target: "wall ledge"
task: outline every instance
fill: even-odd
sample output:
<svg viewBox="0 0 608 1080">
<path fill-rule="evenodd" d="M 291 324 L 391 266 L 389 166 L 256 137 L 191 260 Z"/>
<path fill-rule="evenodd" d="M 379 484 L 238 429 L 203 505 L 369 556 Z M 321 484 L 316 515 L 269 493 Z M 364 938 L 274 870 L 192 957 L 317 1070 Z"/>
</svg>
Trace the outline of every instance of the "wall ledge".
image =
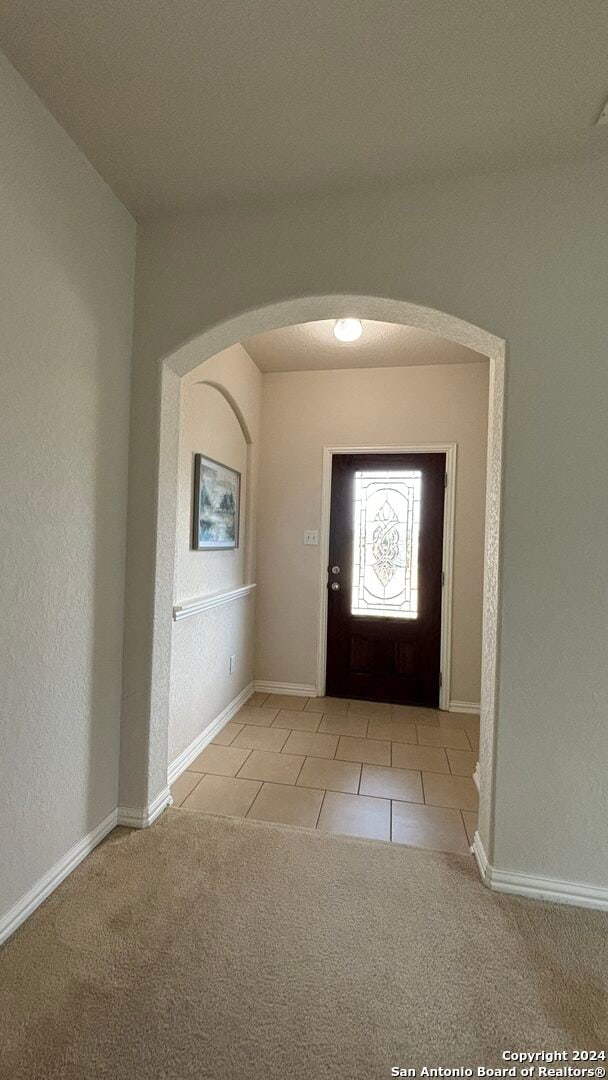
<svg viewBox="0 0 608 1080">
<path fill-rule="evenodd" d="M 514 871 L 508 871 L 492 866 L 488 860 L 479 833 L 476 831 L 471 849 L 475 857 L 481 878 L 485 885 L 494 891 L 546 901 L 604 911 L 608 911 L 608 888 L 538 876 L 529 875 Z"/>
<path fill-rule="evenodd" d="M 253 592 L 256 587 L 256 583 L 250 583 L 239 587 L 195 598 L 173 606 L 173 621 L 179 621 L 204 611 L 230 603 Z"/>
</svg>

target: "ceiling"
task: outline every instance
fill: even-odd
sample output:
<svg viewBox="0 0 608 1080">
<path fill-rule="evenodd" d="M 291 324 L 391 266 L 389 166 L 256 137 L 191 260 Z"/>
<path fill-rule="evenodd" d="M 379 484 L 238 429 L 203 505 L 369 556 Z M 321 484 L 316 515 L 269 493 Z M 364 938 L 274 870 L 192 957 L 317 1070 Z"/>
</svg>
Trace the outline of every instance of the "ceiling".
<svg viewBox="0 0 608 1080">
<path fill-rule="evenodd" d="M 335 320 L 324 320 L 295 325 L 262 333 L 242 342 L 243 346 L 262 372 L 317 370 L 468 363 L 486 361 L 488 357 L 422 329 L 389 323 L 362 320 L 363 334 L 357 342 L 348 344 L 339 342 L 333 334 Z"/>
<path fill-rule="evenodd" d="M 0 42 L 4 51 L 120 197 L 137 216 L 261 199 L 343 190 L 590 156 L 608 151 L 608 126 L 593 126 L 608 93 L 608 2 L 599 0 L 0 0 Z"/>
</svg>

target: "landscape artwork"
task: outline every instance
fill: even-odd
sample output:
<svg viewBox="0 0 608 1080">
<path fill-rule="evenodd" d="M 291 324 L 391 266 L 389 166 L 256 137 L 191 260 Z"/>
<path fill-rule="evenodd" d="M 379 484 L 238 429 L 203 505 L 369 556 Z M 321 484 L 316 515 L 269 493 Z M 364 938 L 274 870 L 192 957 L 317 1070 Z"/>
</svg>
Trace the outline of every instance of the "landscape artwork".
<svg viewBox="0 0 608 1080">
<path fill-rule="evenodd" d="M 201 454 L 196 454 L 194 474 L 194 504 L 192 545 L 195 550 L 225 549 L 238 548 L 239 531 L 240 473 Z"/>
</svg>

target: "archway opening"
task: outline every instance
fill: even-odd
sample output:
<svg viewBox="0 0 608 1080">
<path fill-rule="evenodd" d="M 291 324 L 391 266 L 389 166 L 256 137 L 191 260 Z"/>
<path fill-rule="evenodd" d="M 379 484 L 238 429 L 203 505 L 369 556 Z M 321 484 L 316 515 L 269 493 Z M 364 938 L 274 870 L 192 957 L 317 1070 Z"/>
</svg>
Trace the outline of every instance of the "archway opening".
<svg viewBox="0 0 608 1080">
<path fill-rule="evenodd" d="M 360 318 L 418 327 L 483 353 L 490 360 L 490 377 L 484 559 L 480 761 L 480 800 L 479 831 L 490 860 L 493 842 L 493 792 L 494 752 L 496 737 L 497 653 L 500 592 L 499 570 L 505 342 L 493 335 L 445 313 L 392 299 L 351 296 L 301 297 L 238 315 L 187 342 L 161 364 L 161 417 L 158 508 L 159 531 L 157 541 L 154 607 L 165 615 L 155 621 L 150 703 L 150 771 L 161 777 L 167 766 L 168 694 L 166 663 L 154 663 L 154 657 L 171 655 L 171 622 L 167 617 L 174 605 L 175 547 L 176 485 L 178 462 L 179 396 L 180 380 L 230 346 L 263 331 L 324 318 L 336 318 L 355 311 Z M 152 801 L 159 810 L 166 804 L 168 792 L 166 786 Z M 219 387 L 216 379 L 203 380 Z"/>
</svg>

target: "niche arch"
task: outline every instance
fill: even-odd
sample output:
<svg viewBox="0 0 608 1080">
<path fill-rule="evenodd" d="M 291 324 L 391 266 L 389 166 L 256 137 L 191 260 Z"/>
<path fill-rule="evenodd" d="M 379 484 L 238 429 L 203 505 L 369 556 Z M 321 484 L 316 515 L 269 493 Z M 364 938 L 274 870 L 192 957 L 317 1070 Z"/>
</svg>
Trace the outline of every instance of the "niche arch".
<svg viewBox="0 0 608 1080">
<path fill-rule="evenodd" d="M 245 505 L 244 509 L 245 529 L 242 536 L 245 551 L 243 579 L 243 585 L 251 581 L 254 559 L 254 538 L 252 534 L 251 519 L 253 504 L 254 471 L 253 450 L 253 436 L 246 418 L 240 405 L 229 389 L 216 379 L 203 378 L 195 380 L 194 385 L 209 387 L 221 395 L 232 411 L 240 427 L 246 447 L 245 492 Z"/>
</svg>

